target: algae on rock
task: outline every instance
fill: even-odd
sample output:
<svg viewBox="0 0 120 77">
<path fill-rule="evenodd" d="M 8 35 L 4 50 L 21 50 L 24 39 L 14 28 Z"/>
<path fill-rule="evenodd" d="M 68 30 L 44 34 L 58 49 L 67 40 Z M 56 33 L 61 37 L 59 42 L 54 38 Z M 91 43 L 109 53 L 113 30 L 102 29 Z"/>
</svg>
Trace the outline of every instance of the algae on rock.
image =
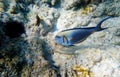
<svg viewBox="0 0 120 77">
<path fill-rule="evenodd" d="M 0 76 L 3 77 L 59 77 L 103 77 L 107 76 L 112 77 L 120 77 L 120 38 L 119 40 L 120 32 L 120 25 L 119 27 L 120 21 L 119 22 L 120 16 L 120 9 L 119 11 L 120 4 L 119 0 L 83 0 L 69 0 L 71 1 L 65 0 L 4 0 L 0 1 L 0 34 Z M 108 16 L 112 16 L 114 17 L 106 21 L 102 24 L 102 27 L 107 27 L 109 28 L 101 32 L 95 33 L 89 37 L 83 42 L 74 46 L 70 47 L 65 47 L 58 45 L 56 45 L 54 41 L 54 37 L 58 32 L 62 30 L 71 28 L 90 27 L 95 27 L 98 23 L 99 21 Z M 22 22 L 27 36 L 25 36 L 17 30 L 17 32 L 13 30 L 15 30 L 15 28 L 19 28 L 20 29 L 17 24 L 13 23 L 17 27 L 13 27 L 8 25 L 6 29 L 5 27 L 6 23 L 11 20 L 14 21 Z M 10 38 L 10 37 L 7 32 L 11 31 L 11 30 L 14 32 L 13 35 L 17 33 L 19 37 Z M 4 30 L 7 29 L 7 31 Z"/>
</svg>

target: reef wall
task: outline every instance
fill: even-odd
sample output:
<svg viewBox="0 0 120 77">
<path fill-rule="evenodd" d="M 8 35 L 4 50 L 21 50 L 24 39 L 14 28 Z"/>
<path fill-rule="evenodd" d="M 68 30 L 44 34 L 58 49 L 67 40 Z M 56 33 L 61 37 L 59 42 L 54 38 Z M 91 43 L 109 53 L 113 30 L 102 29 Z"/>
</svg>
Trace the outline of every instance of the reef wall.
<svg viewBox="0 0 120 77">
<path fill-rule="evenodd" d="M 120 20 L 120 0 L 1 0 L 0 3 L 0 77 L 120 77 Z M 85 41 L 76 45 L 72 46 L 65 47 L 57 44 L 54 42 L 54 38 L 57 33 L 62 30 L 71 28 L 90 27 L 95 27 L 98 23 L 99 21 L 108 16 L 113 16 L 113 18 L 106 20 L 102 25 L 103 28 L 107 27 L 109 28 L 105 30 L 100 32 L 97 32 L 88 37 Z"/>
</svg>

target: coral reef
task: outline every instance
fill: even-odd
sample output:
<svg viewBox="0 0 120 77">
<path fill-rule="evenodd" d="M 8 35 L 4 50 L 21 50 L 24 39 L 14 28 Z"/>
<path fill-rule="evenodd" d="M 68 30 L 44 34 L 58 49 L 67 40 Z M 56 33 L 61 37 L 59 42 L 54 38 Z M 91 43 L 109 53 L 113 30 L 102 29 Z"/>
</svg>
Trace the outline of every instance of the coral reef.
<svg viewBox="0 0 120 77">
<path fill-rule="evenodd" d="M 120 77 L 120 38 L 120 25 L 119 27 L 120 21 L 120 8 L 119 10 L 120 4 L 120 0 L 65 0 L 1 0 L 0 3 L 0 77 Z M 87 27 L 95 27 L 98 23 L 101 20 L 108 16 L 112 16 L 114 18 L 109 19 L 104 22 L 103 21 L 102 27 L 105 28 L 109 28 L 103 31 L 94 33 L 94 34 L 89 37 L 83 42 L 79 44 L 73 45 L 75 46 L 66 47 L 55 44 L 54 40 L 54 36 L 60 31 L 66 29 L 72 28 Z"/>
</svg>

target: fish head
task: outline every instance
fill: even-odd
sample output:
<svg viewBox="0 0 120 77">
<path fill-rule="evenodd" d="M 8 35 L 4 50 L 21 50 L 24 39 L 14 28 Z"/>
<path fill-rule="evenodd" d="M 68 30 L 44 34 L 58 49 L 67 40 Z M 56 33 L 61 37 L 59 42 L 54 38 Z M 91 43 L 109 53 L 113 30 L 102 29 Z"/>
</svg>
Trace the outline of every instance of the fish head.
<svg viewBox="0 0 120 77">
<path fill-rule="evenodd" d="M 55 36 L 55 39 L 54 39 L 57 44 L 63 44 L 63 37 L 61 36 Z"/>
<path fill-rule="evenodd" d="M 67 40 L 68 39 L 63 36 L 55 36 L 55 39 L 54 39 L 56 43 L 64 46 L 68 46 L 69 45 L 69 41 Z"/>
</svg>

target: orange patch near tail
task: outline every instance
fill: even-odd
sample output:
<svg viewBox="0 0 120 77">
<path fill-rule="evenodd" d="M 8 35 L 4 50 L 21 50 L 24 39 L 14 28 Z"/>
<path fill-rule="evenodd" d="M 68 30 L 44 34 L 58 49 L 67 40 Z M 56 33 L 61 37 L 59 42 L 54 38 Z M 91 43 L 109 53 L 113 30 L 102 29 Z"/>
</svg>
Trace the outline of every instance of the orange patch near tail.
<svg viewBox="0 0 120 77">
<path fill-rule="evenodd" d="M 95 33 L 96 31 L 95 30 L 91 33 Z"/>
<path fill-rule="evenodd" d="M 74 39 L 71 37 L 70 40 L 71 41 Z"/>
</svg>

